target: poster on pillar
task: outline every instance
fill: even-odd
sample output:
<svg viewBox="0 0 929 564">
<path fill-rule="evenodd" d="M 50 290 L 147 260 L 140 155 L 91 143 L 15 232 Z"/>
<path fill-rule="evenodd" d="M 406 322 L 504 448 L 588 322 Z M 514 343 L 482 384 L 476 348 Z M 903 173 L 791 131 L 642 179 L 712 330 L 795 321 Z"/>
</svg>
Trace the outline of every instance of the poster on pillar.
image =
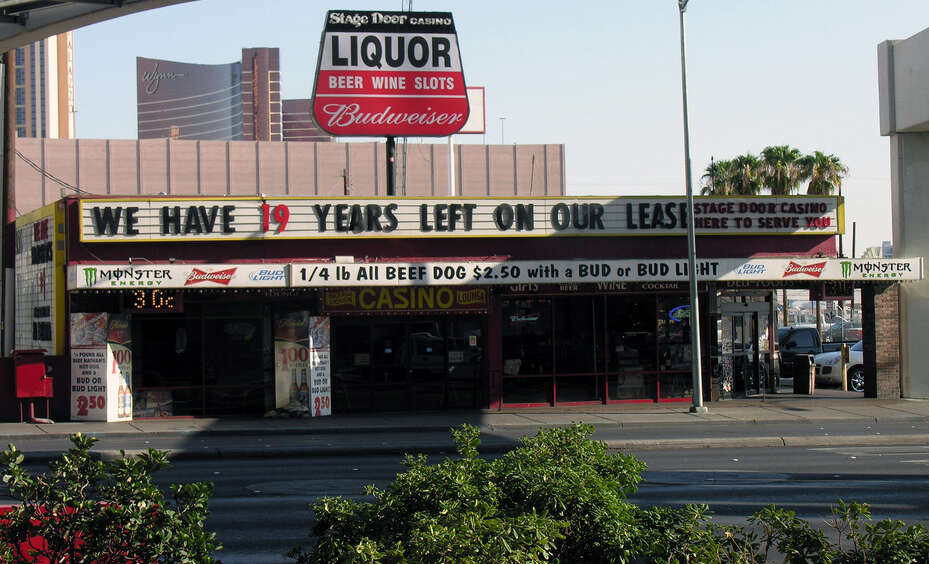
<svg viewBox="0 0 929 564">
<path fill-rule="evenodd" d="M 132 369 L 131 335 L 128 315 L 95 313 L 75 313 L 71 315 L 71 368 L 70 419 L 77 421 L 124 421 L 132 419 L 131 373 Z"/>
<path fill-rule="evenodd" d="M 331 415 L 331 384 L 330 361 L 330 342 L 331 328 L 330 317 L 326 316 L 309 317 L 309 354 L 311 381 L 310 390 L 311 412 L 314 417 Z"/>
<path fill-rule="evenodd" d="M 309 412 L 309 356 L 308 339 L 309 311 L 296 311 L 275 316 L 274 328 L 275 380 L 275 409 L 296 414 Z"/>
</svg>

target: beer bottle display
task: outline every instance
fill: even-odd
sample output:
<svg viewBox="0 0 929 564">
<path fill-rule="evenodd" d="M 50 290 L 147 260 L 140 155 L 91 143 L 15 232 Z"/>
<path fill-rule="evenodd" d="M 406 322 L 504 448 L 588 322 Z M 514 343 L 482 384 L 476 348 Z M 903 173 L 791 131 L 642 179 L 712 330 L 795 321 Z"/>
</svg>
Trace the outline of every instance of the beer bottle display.
<svg viewBox="0 0 929 564">
<path fill-rule="evenodd" d="M 300 403 L 303 408 L 309 409 L 309 391 L 307 381 L 307 371 L 305 367 L 301 369 L 301 383 L 299 389 L 299 397 Z"/>
<path fill-rule="evenodd" d="M 125 389 L 123 385 L 118 386 L 117 399 L 117 417 L 121 418 L 126 417 L 124 395 L 125 397 Z"/>
<path fill-rule="evenodd" d="M 299 395 L 297 379 L 297 369 L 293 367 L 292 372 L 292 381 L 290 391 L 290 399 L 291 403 L 298 402 L 299 400 Z"/>
</svg>

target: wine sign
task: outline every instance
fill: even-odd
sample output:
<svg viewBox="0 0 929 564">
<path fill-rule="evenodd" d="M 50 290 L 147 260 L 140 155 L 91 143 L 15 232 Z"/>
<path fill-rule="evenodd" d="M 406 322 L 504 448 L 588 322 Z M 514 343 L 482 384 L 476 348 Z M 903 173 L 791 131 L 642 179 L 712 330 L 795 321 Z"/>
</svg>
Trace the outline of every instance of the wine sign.
<svg viewBox="0 0 929 564">
<path fill-rule="evenodd" d="M 456 33 L 451 12 L 394 12 L 333 10 L 328 12 L 321 42 L 313 98 L 314 119 L 322 129 L 335 136 L 448 136 L 461 130 L 469 117 L 469 106 Z"/>
<path fill-rule="evenodd" d="M 305 311 L 298 311 L 276 316 L 274 324 L 275 374 L 275 409 L 295 413 L 309 411 L 309 363 L 308 334 L 309 313 Z"/>
</svg>

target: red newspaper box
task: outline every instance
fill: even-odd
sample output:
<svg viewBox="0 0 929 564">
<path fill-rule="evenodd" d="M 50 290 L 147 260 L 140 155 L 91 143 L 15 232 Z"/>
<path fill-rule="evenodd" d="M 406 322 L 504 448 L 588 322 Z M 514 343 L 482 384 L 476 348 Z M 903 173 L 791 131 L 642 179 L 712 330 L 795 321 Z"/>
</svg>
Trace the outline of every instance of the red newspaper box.
<svg viewBox="0 0 929 564">
<path fill-rule="evenodd" d="M 14 379 L 16 396 L 20 403 L 20 418 L 23 422 L 23 400 L 29 400 L 29 413 L 31 422 L 50 422 L 50 419 L 40 419 L 35 417 L 33 399 L 44 398 L 46 405 L 46 417 L 49 417 L 49 401 L 53 396 L 53 378 L 46 376 L 45 349 L 34 350 L 19 350 L 13 351 Z"/>
</svg>

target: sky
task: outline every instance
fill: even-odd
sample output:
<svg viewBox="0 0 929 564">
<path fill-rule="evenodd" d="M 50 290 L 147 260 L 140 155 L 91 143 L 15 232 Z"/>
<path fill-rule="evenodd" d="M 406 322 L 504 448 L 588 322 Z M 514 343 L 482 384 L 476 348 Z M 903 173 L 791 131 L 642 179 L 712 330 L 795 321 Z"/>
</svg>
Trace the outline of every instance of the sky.
<svg viewBox="0 0 929 564">
<path fill-rule="evenodd" d="M 453 12 L 467 85 L 486 87 L 486 134 L 455 135 L 454 143 L 565 144 L 568 195 L 681 195 L 685 193 L 679 16 L 677 0 L 592 0 L 554 3 L 548 0 L 474 0 L 444 1 L 414 0 L 412 10 Z M 695 194 L 709 160 L 730 158 L 748 152 L 758 154 L 765 146 L 787 144 L 807 153 L 817 150 L 837 155 L 849 170 L 841 191 L 846 198 L 845 254 L 851 255 L 853 221 L 857 254 L 892 239 L 890 193 L 890 140 L 879 135 L 877 45 L 887 39 L 906 39 L 929 26 L 929 1 L 913 0 L 689 0 L 685 21 L 690 142 Z M 77 138 L 136 138 L 135 57 L 219 65 L 240 60 L 242 47 L 279 47 L 283 98 L 310 98 L 325 13 L 328 9 L 402 10 L 409 3 L 402 0 L 324 3 L 308 0 L 199 0 L 84 27 L 75 32 L 75 93 Z M 446 138 L 409 141 L 445 143 Z"/>
</svg>

